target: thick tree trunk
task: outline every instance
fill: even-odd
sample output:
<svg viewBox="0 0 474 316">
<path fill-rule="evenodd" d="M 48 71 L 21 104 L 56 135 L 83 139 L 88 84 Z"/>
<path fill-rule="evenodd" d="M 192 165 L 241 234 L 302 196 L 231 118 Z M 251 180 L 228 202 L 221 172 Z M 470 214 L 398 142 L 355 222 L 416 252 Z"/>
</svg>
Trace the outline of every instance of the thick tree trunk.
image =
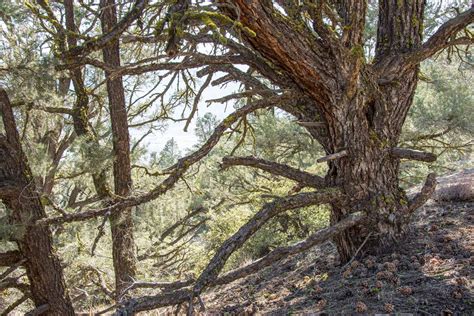
<svg viewBox="0 0 474 316">
<path fill-rule="evenodd" d="M 124 197 L 130 194 L 132 183 L 130 159 L 130 142 L 129 137 L 127 112 L 122 77 L 118 76 L 112 78 L 109 73 L 106 73 L 107 79 L 107 88 L 113 137 L 114 159 L 113 169 L 115 193 L 119 196 Z M 133 227 L 132 209 L 128 208 L 114 213 L 110 219 L 113 244 L 113 260 L 115 272 L 116 290 L 116 295 L 117 301 L 121 299 L 124 290 L 128 287 L 135 277 L 136 271 L 136 257 Z M 102 9 L 101 18 L 102 28 L 104 33 L 108 31 L 115 26 L 117 22 L 116 5 L 114 0 L 101 0 L 100 4 Z M 116 67 L 120 66 L 120 50 L 118 41 L 114 40 L 108 46 L 103 49 L 103 54 L 104 62 L 112 67 Z"/>
<path fill-rule="evenodd" d="M 51 233 L 48 227 L 33 226 L 29 225 L 36 220 L 47 217 L 38 193 L 32 180 L 32 175 L 25 156 L 21 147 L 13 115 L 6 92 L 0 89 L 0 105 L 6 133 L 6 137 L 0 134 L 0 198 L 11 212 L 9 216 L 10 224 L 16 227 L 13 238 L 17 243 L 22 256 L 27 260 L 24 264 L 30 284 L 31 297 L 37 307 L 47 307 L 47 315 L 74 315 L 74 311 L 67 292 L 60 263 L 54 251 Z"/>
<path fill-rule="evenodd" d="M 348 156 L 331 162 L 327 178 L 330 183 L 340 185 L 351 199 L 347 205 L 333 205 L 331 220 L 334 224 L 346 217 L 348 213 L 358 210 L 365 211 L 369 216 L 370 224 L 348 230 L 335 239 L 342 262 L 349 261 L 366 239 L 363 252 L 375 253 L 390 249 L 402 237 L 410 217 L 406 195 L 399 186 L 399 159 L 390 155 L 390 148 L 397 146 L 398 140 L 409 109 L 412 103 L 418 79 L 418 66 L 405 69 L 394 77 L 392 82 L 382 83 L 375 73 L 362 71 L 359 75 L 356 97 L 352 98 L 342 91 L 341 106 L 336 105 L 328 120 L 331 146 L 335 152 L 345 147 L 349 152 Z M 374 66 L 375 71 L 383 71 L 384 65 L 378 61 L 386 61 L 399 55 L 417 48 L 421 45 L 424 0 L 409 1 L 381 0 L 379 4 L 379 17 L 376 56 Z"/>
<path fill-rule="evenodd" d="M 328 185 L 339 186 L 350 199 L 333 203 L 332 224 L 339 222 L 353 212 L 364 211 L 370 219 L 370 224 L 348 230 L 335 239 L 342 261 L 350 260 L 367 238 L 363 251 L 377 252 L 390 246 L 402 236 L 409 217 L 406 197 L 399 187 L 399 160 L 391 155 L 391 148 L 396 146 L 416 88 L 418 69 L 416 65 L 403 66 L 401 55 L 419 48 L 421 44 L 423 13 L 425 0 L 402 1 L 394 0 L 380 0 L 376 53 L 374 61 L 370 64 L 364 59 L 363 38 L 367 6 L 365 1 L 351 0 L 341 0 L 333 3 L 342 21 L 342 31 L 335 35 L 324 21 L 322 6 L 315 6 L 307 12 L 313 19 L 312 30 L 300 26 L 305 22 L 298 16 L 295 3 L 282 1 L 278 2 L 288 14 L 284 16 L 272 6 L 273 1 L 251 1 L 237 0 L 233 2 L 238 9 L 221 9 L 224 13 L 236 19 L 255 32 L 253 36 L 243 35 L 245 42 L 275 66 L 278 76 L 269 76 L 277 85 L 302 92 L 308 99 L 296 107 L 282 105 L 283 109 L 305 122 L 318 122 L 320 127 L 306 127 L 312 136 L 322 145 L 327 154 L 346 153 L 329 162 L 329 170 L 326 180 Z M 400 69 L 387 77 L 386 69 Z M 258 65 L 254 66 L 264 73 L 269 72 Z"/>
<path fill-rule="evenodd" d="M 418 69 L 414 68 L 404 73 L 404 81 L 392 87 L 379 89 L 374 93 L 361 79 L 355 98 L 346 98 L 343 92 L 340 104 L 327 120 L 329 135 L 329 146 L 333 153 L 347 150 L 346 156 L 329 162 L 329 171 L 326 178 L 328 184 L 340 186 L 350 199 L 344 203 L 334 204 L 331 216 L 331 223 L 335 224 L 345 218 L 349 214 L 356 211 L 367 212 L 370 224 L 349 229 L 335 239 L 342 262 L 350 260 L 364 242 L 362 253 L 376 253 L 390 249 L 402 237 L 410 218 L 407 196 L 399 186 L 399 158 L 393 157 L 391 149 L 397 145 L 403 124 L 412 101 L 416 86 Z"/>
<path fill-rule="evenodd" d="M 362 252 L 376 253 L 382 250 L 388 249 L 401 237 L 408 222 L 409 213 L 407 209 L 407 202 L 405 194 L 399 187 L 398 175 L 399 171 L 399 161 L 391 156 L 389 148 L 394 143 L 387 138 L 383 138 L 373 130 L 368 130 L 364 124 L 364 119 L 356 116 L 350 122 L 346 122 L 344 135 L 347 136 L 342 143 L 348 152 L 348 156 L 330 162 L 330 169 L 326 178 L 329 184 L 342 187 L 344 193 L 351 199 L 342 203 L 336 203 L 332 205 L 331 224 L 336 224 L 355 211 L 361 211 L 367 213 L 370 223 L 349 229 L 334 239 L 342 262 L 349 261 L 368 237 Z"/>
</svg>

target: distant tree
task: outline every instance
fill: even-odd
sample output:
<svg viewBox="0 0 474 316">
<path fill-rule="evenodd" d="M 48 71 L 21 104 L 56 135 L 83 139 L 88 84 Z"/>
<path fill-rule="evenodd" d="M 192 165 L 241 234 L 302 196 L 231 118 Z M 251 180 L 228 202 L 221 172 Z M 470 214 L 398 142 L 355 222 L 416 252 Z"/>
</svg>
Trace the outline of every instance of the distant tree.
<svg viewBox="0 0 474 316">
<path fill-rule="evenodd" d="M 163 148 L 159 154 L 158 160 L 157 162 L 160 167 L 164 169 L 169 167 L 176 163 L 180 157 L 181 155 L 178 145 L 174 138 L 172 138 L 166 142 Z"/>
</svg>

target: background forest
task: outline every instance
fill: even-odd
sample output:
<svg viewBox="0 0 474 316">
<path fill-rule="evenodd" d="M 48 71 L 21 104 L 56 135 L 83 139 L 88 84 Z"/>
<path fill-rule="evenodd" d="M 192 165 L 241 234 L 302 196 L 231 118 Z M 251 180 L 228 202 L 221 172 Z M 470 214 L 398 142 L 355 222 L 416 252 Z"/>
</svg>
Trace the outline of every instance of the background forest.
<svg viewBox="0 0 474 316">
<path fill-rule="evenodd" d="M 231 115 L 266 97 L 250 87 L 254 80 L 277 91 L 278 87 L 229 52 L 239 43 L 238 34 L 254 32 L 239 24 L 233 24 L 234 34 L 226 31 L 227 20 L 213 11 L 211 3 L 192 4 L 201 7 L 186 27 L 171 29 L 183 21 L 169 10 L 178 4 L 173 1 L 151 1 L 138 17 L 121 29 L 120 34 L 110 47 L 100 44 L 101 34 L 116 29 L 140 5 L 140 1 L 101 1 L 101 5 L 114 6 L 115 16 L 100 13 L 98 1 L 0 1 L 0 85 L 8 93 L 22 147 L 30 167 L 35 190 L 50 222 L 54 251 L 60 259 L 67 288 L 76 310 L 100 310 L 126 298 L 145 295 L 166 283 L 197 278 L 222 244 L 263 207 L 276 198 L 308 190 L 292 180 L 255 168 L 234 165 L 230 156 L 243 157 L 252 156 L 292 167 L 323 177 L 328 170 L 326 163 L 315 163 L 316 159 L 326 155 L 324 148 L 308 132 L 300 119 L 278 108 L 262 108 L 238 117 Z M 474 97 L 472 90 L 474 56 L 468 46 L 441 51 L 422 63 L 415 95 L 397 146 L 436 154 L 439 159 L 430 163 L 408 160 L 401 161 L 400 185 L 406 189 L 422 184 L 427 174 L 433 172 L 442 175 L 473 167 Z M 325 204 L 286 211 L 272 218 L 229 258 L 222 272 L 238 268 L 266 255 L 278 247 L 292 245 L 330 224 L 330 208 Z M 17 311 L 26 312 L 36 307 L 26 289 L 27 277 L 23 268 L 0 267 L 0 309 L 5 314 L 13 307 Z M 444 22 L 470 7 L 470 1 L 426 1 L 424 36 L 429 37 Z M 16 240 L 27 228 L 8 220 L 11 209 L 0 202 L 0 253 L 14 253 L 18 248 Z M 368 63 L 374 59 L 377 29 L 378 1 L 368 1 L 362 54 Z M 153 193 L 118 216 L 108 212 L 79 221 L 66 219 L 68 215 L 103 209 L 126 196 L 146 196 Z M 122 268 L 133 272 L 133 282 L 120 280 L 114 271 L 114 238 L 121 238 L 123 246 L 131 241 L 128 251 L 133 260 Z M 170 186 L 164 180 L 194 152 L 199 153 Z M 222 125 L 225 129 L 216 146 L 208 145 Z M 109 106 L 121 96 L 124 107 L 114 110 Z M 129 156 L 117 154 L 121 146 L 129 147 Z M 134 238 L 128 239 L 127 230 L 131 226 Z M 181 37 L 177 44 L 169 40 L 174 36 Z M 76 46 L 84 50 L 74 56 Z"/>
</svg>

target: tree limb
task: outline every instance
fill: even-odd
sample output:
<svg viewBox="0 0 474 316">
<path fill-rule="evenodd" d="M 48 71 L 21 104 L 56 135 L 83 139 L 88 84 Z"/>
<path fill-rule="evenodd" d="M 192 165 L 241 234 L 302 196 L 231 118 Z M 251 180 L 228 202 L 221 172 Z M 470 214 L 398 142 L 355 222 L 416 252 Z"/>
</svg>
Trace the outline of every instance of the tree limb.
<svg viewBox="0 0 474 316">
<path fill-rule="evenodd" d="M 221 166 L 222 169 L 226 169 L 232 166 L 248 166 L 260 169 L 268 172 L 272 174 L 284 177 L 313 188 L 321 188 L 325 187 L 325 182 L 323 178 L 300 170 L 286 165 L 257 158 L 251 156 L 245 157 L 236 157 L 228 156 L 224 157 Z"/>
<path fill-rule="evenodd" d="M 411 65 L 415 65 L 432 56 L 443 49 L 453 45 L 464 44 L 474 44 L 474 38 L 465 38 L 461 41 L 452 38 L 460 31 L 474 22 L 474 8 L 471 8 L 442 24 L 434 34 L 417 50 L 411 53 L 406 56 L 407 63 Z"/>
<path fill-rule="evenodd" d="M 51 217 L 39 220 L 34 223 L 36 225 L 47 225 L 64 223 L 68 222 L 83 221 L 105 215 L 109 212 L 112 214 L 122 208 L 131 207 L 145 203 L 155 199 L 165 193 L 174 186 L 177 182 L 191 166 L 205 157 L 218 142 L 221 137 L 228 128 L 242 117 L 258 109 L 273 106 L 284 101 L 292 100 L 292 94 L 288 93 L 283 95 L 265 99 L 244 106 L 231 114 L 225 119 L 215 128 L 214 132 L 207 141 L 198 150 L 187 156 L 179 159 L 178 163 L 166 170 L 170 175 L 153 189 L 145 194 L 139 195 L 117 200 L 109 206 L 98 209 L 92 209 L 79 213 L 65 215 L 63 216 Z"/>
<path fill-rule="evenodd" d="M 213 283 L 213 285 L 223 285 L 257 272 L 263 268 L 272 264 L 277 261 L 287 257 L 307 250 L 314 246 L 332 238 L 334 236 L 345 230 L 362 222 L 366 217 L 361 213 L 354 213 L 334 225 L 318 231 L 309 236 L 308 238 L 293 245 L 285 247 L 279 247 L 272 251 L 267 255 L 246 266 L 230 271 L 218 278 Z"/>
<path fill-rule="evenodd" d="M 2 253 L 0 253 L 0 267 L 6 267 L 14 265 L 18 262 L 22 260 L 23 258 L 20 252 L 21 251 L 15 250 L 11 251 L 9 251 Z"/>
<path fill-rule="evenodd" d="M 436 178 L 436 174 L 434 173 L 430 173 L 427 177 L 425 182 L 420 192 L 418 193 L 409 201 L 408 206 L 408 210 L 412 212 L 414 211 L 421 206 L 426 203 L 426 202 L 431 196 L 434 192 L 436 188 L 437 183 Z"/>
<path fill-rule="evenodd" d="M 325 190 L 320 192 L 301 193 L 287 197 L 279 198 L 271 202 L 266 204 L 244 225 L 232 236 L 225 241 L 220 247 L 205 269 L 201 274 L 193 288 L 193 295 L 197 297 L 202 291 L 206 287 L 214 281 L 224 266 L 225 263 L 232 253 L 238 249 L 257 231 L 269 220 L 279 214 L 285 211 L 312 205 L 328 203 L 342 197 L 341 193 L 337 190 Z"/>
<path fill-rule="evenodd" d="M 426 152 L 420 151 L 404 148 L 399 148 L 395 147 L 390 149 L 390 152 L 392 156 L 400 159 L 408 159 L 421 161 L 428 162 L 432 162 L 436 161 L 437 157 L 435 154 Z"/>
<path fill-rule="evenodd" d="M 246 240 L 271 218 L 284 211 L 320 203 L 326 203 L 337 198 L 341 198 L 341 194 L 337 191 L 333 190 L 328 190 L 324 192 L 317 192 L 303 193 L 287 197 L 277 199 L 272 202 L 265 204 L 259 212 L 237 232 L 223 243 L 206 268 L 198 279 L 192 291 L 186 288 L 179 289 L 173 292 L 163 293 L 156 295 L 142 297 L 128 301 L 113 315 L 126 315 L 142 311 L 150 310 L 166 306 L 179 304 L 189 300 L 193 297 L 198 297 L 204 288 L 215 285 L 227 283 L 226 280 L 233 280 L 252 273 L 262 267 L 266 266 L 288 254 L 298 253 L 307 249 L 312 246 L 329 238 L 335 234 L 362 221 L 364 217 L 358 213 L 350 216 L 334 226 L 315 233 L 306 240 L 293 246 L 278 248 L 267 256 L 252 264 L 246 267 L 229 272 L 230 274 L 224 275 L 222 279 L 217 278 L 218 274 L 231 254 L 245 243 Z M 173 287 L 185 286 L 192 281 L 180 281 L 172 283 Z"/>
</svg>

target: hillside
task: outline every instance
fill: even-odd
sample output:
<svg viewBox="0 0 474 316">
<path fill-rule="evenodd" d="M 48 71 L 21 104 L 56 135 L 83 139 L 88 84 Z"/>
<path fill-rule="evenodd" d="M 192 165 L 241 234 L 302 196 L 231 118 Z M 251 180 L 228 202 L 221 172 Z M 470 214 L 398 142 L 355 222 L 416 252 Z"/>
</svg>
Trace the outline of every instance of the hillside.
<svg viewBox="0 0 474 316">
<path fill-rule="evenodd" d="M 474 267 L 474 205 L 473 196 L 474 170 L 472 169 L 447 177 L 440 178 L 438 188 L 433 198 L 423 207 L 417 211 L 405 242 L 394 251 L 375 257 L 368 257 L 361 261 L 355 260 L 348 266 L 339 265 L 335 247 L 330 243 L 319 246 L 306 253 L 291 257 L 264 270 L 258 274 L 217 289 L 203 297 L 207 314 L 252 314 L 325 313 L 323 314 L 378 313 L 461 314 L 466 315 L 474 313 Z"/>
</svg>

